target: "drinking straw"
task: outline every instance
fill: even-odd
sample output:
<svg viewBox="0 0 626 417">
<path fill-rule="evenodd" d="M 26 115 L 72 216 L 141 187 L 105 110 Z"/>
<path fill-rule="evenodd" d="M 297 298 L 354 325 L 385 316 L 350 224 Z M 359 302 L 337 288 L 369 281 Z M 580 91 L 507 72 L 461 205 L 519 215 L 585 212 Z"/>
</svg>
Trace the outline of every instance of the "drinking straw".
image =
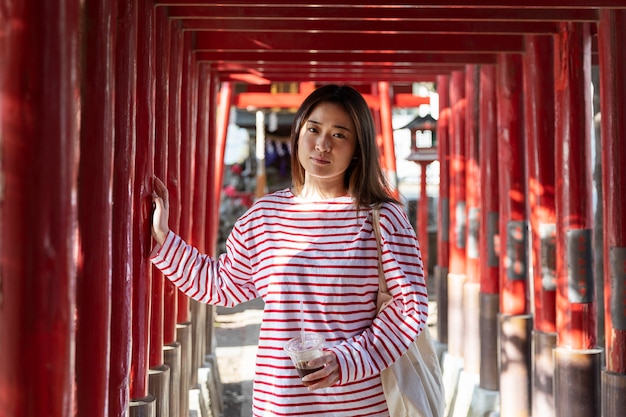
<svg viewBox="0 0 626 417">
<path fill-rule="evenodd" d="M 304 318 L 304 307 L 302 299 L 300 302 L 300 321 L 301 333 L 301 337 L 303 348 L 305 345 L 305 337 Z"/>
</svg>

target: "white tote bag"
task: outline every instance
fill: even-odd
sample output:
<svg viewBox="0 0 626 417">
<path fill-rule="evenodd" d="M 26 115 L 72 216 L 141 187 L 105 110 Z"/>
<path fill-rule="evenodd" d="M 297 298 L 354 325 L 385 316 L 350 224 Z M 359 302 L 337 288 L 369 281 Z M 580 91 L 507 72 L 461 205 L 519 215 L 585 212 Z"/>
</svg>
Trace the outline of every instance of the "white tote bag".
<svg viewBox="0 0 626 417">
<path fill-rule="evenodd" d="M 389 367 L 381 371 L 381 380 L 391 417 L 442 417 L 445 409 L 445 396 L 441 369 L 429 329 L 425 328 L 404 354 Z M 382 268 L 381 241 L 379 219 L 379 208 L 374 208 L 372 212 L 373 227 L 377 242 L 379 262 L 379 291 L 377 300 L 378 314 L 382 311 L 393 298 L 388 291 Z"/>
</svg>

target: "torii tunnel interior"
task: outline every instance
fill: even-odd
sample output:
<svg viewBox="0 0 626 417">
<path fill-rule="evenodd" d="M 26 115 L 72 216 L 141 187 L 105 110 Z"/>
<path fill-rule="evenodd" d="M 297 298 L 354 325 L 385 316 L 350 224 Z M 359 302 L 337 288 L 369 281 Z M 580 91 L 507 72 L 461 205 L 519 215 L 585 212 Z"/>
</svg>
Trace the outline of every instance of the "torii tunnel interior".
<svg viewBox="0 0 626 417">
<path fill-rule="evenodd" d="M 214 307 L 191 301 L 150 265 L 148 255 L 153 245 L 150 228 L 154 176 L 164 179 L 171 195 L 170 227 L 202 251 L 216 256 L 224 182 L 232 168 L 225 161 L 229 128 L 249 115 L 250 140 L 282 140 L 280 130 L 265 129 L 272 116 L 288 129 L 294 110 L 315 87 L 331 83 L 352 85 L 364 95 L 376 120 L 382 167 L 400 197 L 399 178 L 406 178 L 398 160 L 416 169 L 413 215 L 437 310 L 436 340 L 444 373 L 448 416 L 626 416 L 626 5 L 625 0 L 576 0 L 565 6 L 557 0 L 480 0 L 375 2 L 319 0 L 309 5 L 270 0 L 260 4 L 243 0 L 225 0 L 218 3 L 196 0 L 0 0 L 0 417 L 191 416 L 190 392 L 199 389 L 213 399 L 203 414 L 220 416 L 215 367 Z M 247 161 L 256 188 L 240 191 L 253 199 L 274 184 L 264 160 L 251 151 Z M 399 160 L 394 116 L 426 108 L 431 112 L 406 123 L 411 138 L 408 155 Z"/>
</svg>

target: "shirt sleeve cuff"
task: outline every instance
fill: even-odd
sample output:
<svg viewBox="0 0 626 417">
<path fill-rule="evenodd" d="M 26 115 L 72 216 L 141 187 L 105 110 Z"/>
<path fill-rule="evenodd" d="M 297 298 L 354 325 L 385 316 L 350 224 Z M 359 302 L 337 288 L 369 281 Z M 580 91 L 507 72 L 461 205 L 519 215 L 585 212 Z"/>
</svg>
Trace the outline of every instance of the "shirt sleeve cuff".
<svg viewBox="0 0 626 417">
<path fill-rule="evenodd" d="M 344 355 L 342 351 L 336 347 L 332 347 L 328 349 L 335 353 L 339 366 L 339 379 L 336 385 L 342 385 L 348 382 L 348 374 L 349 376 L 348 368 L 348 364 Z"/>
<path fill-rule="evenodd" d="M 167 252 L 173 241 L 175 236 L 173 232 L 169 230 L 163 245 L 156 242 L 151 252 L 149 257 L 151 261 L 159 260 L 163 258 L 161 258 L 161 254 L 167 253 Z"/>
</svg>

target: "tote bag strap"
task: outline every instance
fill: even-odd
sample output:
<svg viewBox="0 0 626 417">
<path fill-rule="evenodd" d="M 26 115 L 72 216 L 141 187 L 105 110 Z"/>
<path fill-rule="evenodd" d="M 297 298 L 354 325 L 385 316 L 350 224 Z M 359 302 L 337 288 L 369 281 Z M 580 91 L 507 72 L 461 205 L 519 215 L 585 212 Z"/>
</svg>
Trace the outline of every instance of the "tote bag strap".
<svg viewBox="0 0 626 417">
<path fill-rule="evenodd" d="M 376 238 L 376 242 L 378 255 L 378 262 L 379 284 L 379 292 L 385 293 L 388 292 L 386 281 L 384 277 L 384 273 L 382 263 L 382 241 L 380 227 L 380 209 L 381 205 L 377 204 L 372 210 L 372 224 L 374 233 Z"/>
</svg>

